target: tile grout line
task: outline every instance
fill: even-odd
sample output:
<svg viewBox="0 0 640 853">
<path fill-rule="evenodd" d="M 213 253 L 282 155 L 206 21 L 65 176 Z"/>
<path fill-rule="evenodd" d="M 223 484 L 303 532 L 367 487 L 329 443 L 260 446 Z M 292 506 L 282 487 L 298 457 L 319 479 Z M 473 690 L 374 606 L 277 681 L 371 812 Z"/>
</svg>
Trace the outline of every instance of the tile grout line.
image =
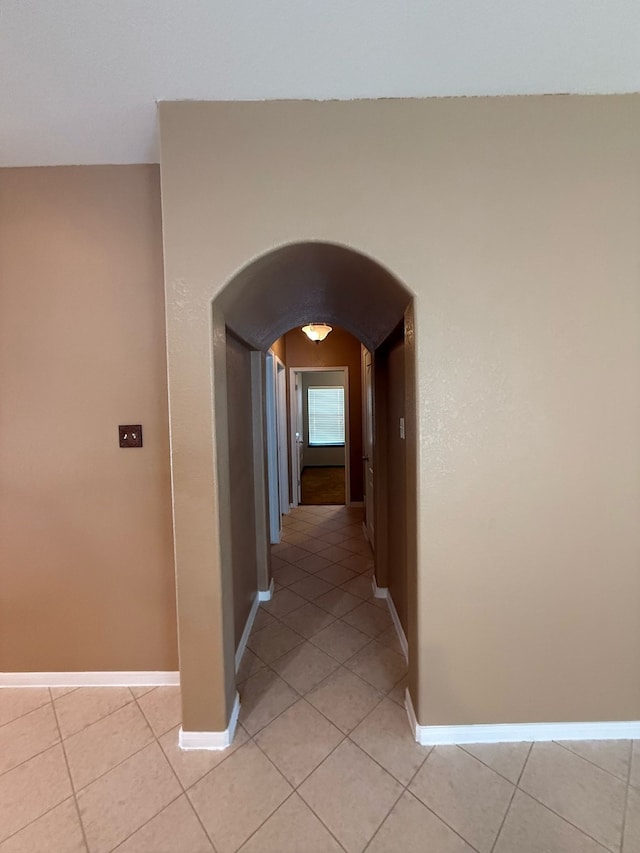
<svg viewBox="0 0 640 853">
<path fill-rule="evenodd" d="M 508 816 L 517 791 L 519 782 L 523 774 L 534 744 L 531 743 L 519 774 L 515 784 L 511 782 L 513 786 L 513 790 L 503 817 L 500 823 L 497 834 L 491 847 L 490 853 L 494 853 L 494 851 Z M 503 774 L 497 774 L 501 776 Z"/>
<path fill-rule="evenodd" d="M 539 805 L 553 814 L 557 817 L 588 838 L 610 853 L 620 853 L 619 849 L 614 851 L 588 833 L 585 829 L 581 828 L 566 817 L 558 812 L 550 806 L 528 791 L 521 787 L 520 783 L 524 772 L 524 767 L 516 789 L 528 797 L 533 800 Z M 536 743 L 534 742 L 531 747 L 529 757 Z"/>
<path fill-rule="evenodd" d="M 557 741 L 552 741 L 550 742 L 574 756 L 584 761 L 613 778 L 621 782 L 625 782 L 624 779 L 607 769 L 597 764 L 593 761 L 577 753 L 570 748 Z M 630 763 L 631 759 L 629 759 L 629 766 L 627 774 L 627 779 L 629 778 L 630 772 Z M 631 746 L 632 748 L 633 741 L 629 740 Z M 602 743 L 606 743 L 608 741 L 601 741 Z"/>
<path fill-rule="evenodd" d="M 202 822 L 189 797 L 185 788 L 177 774 L 171 762 L 168 758 L 159 739 L 172 730 L 170 728 L 159 736 L 156 735 L 142 707 L 138 701 L 138 697 L 134 696 L 134 700 L 163 756 L 175 778 L 181 791 L 179 795 L 168 803 L 159 811 L 118 844 L 119 847 L 132 836 L 153 820 L 167 808 L 183 796 L 185 797 L 191 809 L 196 817 L 213 849 L 214 853 L 217 853 L 217 849 L 214 844 L 206 828 Z M 231 753 L 219 763 L 222 763 L 234 753 Z M 116 847 L 113 853 L 117 853 Z"/>
<path fill-rule="evenodd" d="M 336 749 L 349 737 L 345 734 L 339 743 L 335 745 L 316 767 L 312 769 L 298 785 L 294 785 L 284 774 L 266 752 L 262 748 L 255 738 L 251 738 L 255 745 L 265 757 L 285 780 L 292 789 L 290 794 L 283 801 L 263 822 L 260 827 L 257 828 L 253 834 L 259 831 L 267 820 L 275 814 L 284 804 L 289 799 L 295 794 L 300 798 L 307 808 L 312 812 L 322 825 L 337 842 L 342 849 L 345 849 L 330 829 L 303 796 L 299 793 L 299 789 L 310 776 L 315 773 Z M 242 845 L 247 843 L 248 839 Z"/>
<path fill-rule="evenodd" d="M 629 757 L 625 797 L 625 801 L 621 831 L 620 848 L 623 852 L 625 841 L 626 825 L 628 813 L 630 788 L 631 786 L 631 776 L 633 757 L 633 740 L 630 740 L 629 745 Z"/>
<path fill-rule="evenodd" d="M 86 851 L 89 853 L 90 850 L 84 824 L 82 818 L 77 797 L 77 793 L 71 772 L 67 754 L 56 708 L 51 688 L 49 688 L 50 700 L 60 739 L 60 743 L 62 750 L 66 768 L 78 819 Z"/>
</svg>

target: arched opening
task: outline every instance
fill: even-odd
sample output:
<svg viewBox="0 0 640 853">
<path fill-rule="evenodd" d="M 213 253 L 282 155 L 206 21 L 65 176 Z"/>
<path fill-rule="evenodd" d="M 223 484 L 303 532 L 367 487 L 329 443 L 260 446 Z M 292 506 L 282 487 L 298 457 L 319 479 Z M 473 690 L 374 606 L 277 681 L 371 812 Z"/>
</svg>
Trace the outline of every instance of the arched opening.
<svg viewBox="0 0 640 853">
<path fill-rule="evenodd" d="M 215 541 L 213 566 L 189 566 L 189 543 L 179 532 L 182 507 L 175 506 L 176 552 L 183 717 L 182 745 L 207 745 L 196 734 L 225 731 L 231 737 L 237 716 L 236 671 L 258 600 L 267 600 L 272 582 L 267 479 L 265 411 L 265 362 L 267 350 L 284 334 L 309 322 L 325 322 L 345 330 L 363 345 L 362 370 L 367 370 L 365 353 L 369 353 L 374 464 L 373 501 L 375 518 L 368 518 L 367 529 L 374 532 L 375 585 L 382 596 L 394 580 L 402 596 L 400 621 L 409 641 L 409 683 L 414 693 L 416 673 L 416 453 L 414 339 L 412 293 L 378 262 L 347 246 L 321 242 L 302 242 L 282 246 L 257 258 L 238 271 L 211 302 L 213 437 L 213 517 L 209 522 Z M 402 466 L 390 465 L 392 439 L 402 457 Z M 208 610 L 199 605 L 198 594 L 209 598 Z M 213 639 L 213 646 L 202 645 L 206 633 Z M 204 620 L 216 625 L 208 633 Z"/>
</svg>

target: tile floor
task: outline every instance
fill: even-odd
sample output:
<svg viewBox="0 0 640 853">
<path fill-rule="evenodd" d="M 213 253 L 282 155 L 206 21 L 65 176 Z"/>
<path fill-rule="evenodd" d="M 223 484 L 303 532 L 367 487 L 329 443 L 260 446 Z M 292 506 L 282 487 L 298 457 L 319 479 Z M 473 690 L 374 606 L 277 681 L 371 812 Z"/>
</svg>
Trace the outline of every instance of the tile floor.
<svg viewBox="0 0 640 853">
<path fill-rule="evenodd" d="M 640 853 L 640 742 L 605 742 L 419 747 L 411 738 L 403 704 L 405 666 L 384 601 L 371 598 L 371 555 L 362 536 L 360 511 L 343 508 L 305 506 L 287 517 L 283 543 L 273 548 L 276 596 L 260 608 L 239 675 L 242 710 L 233 747 L 223 752 L 181 752 L 176 745 L 180 717 L 179 688 L 0 689 L 0 853 L 234 853 L 418 853 Z"/>
</svg>

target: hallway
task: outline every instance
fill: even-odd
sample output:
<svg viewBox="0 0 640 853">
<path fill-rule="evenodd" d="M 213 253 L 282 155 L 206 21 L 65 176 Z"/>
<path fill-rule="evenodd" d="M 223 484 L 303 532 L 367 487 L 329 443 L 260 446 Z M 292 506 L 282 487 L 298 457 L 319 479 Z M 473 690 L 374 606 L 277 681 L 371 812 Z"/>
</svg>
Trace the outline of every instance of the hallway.
<svg viewBox="0 0 640 853">
<path fill-rule="evenodd" d="M 330 853 L 551 853 L 636 853 L 640 848 L 640 742 L 623 741 L 419 747 L 412 738 L 403 705 L 405 662 L 384 600 L 372 598 L 370 552 L 361 532 L 362 510 L 343 507 L 316 506 L 296 508 L 285 519 L 284 541 L 272 549 L 276 596 L 259 610 L 238 675 L 242 706 L 234 743 L 226 752 L 180 751 L 177 744 L 181 716 L 179 687 L 29 688 L 0 690 L 0 853 Z"/>
</svg>

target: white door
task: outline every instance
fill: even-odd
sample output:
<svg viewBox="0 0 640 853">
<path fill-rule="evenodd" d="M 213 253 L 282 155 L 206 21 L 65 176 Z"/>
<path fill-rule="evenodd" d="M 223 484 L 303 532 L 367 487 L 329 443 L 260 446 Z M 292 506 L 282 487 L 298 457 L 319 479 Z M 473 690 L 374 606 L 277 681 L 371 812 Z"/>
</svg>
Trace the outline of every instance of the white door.
<svg viewBox="0 0 640 853">
<path fill-rule="evenodd" d="M 374 460 L 373 451 L 374 433 L 373 410 L 373 390 L 372 359 L 371 352 L 363 348 L 363 411 L 364 453 L 363 457 L 364 469 L 365 503 L 365 525 L 370 545 L 374 548 Z"/>
</svg>

